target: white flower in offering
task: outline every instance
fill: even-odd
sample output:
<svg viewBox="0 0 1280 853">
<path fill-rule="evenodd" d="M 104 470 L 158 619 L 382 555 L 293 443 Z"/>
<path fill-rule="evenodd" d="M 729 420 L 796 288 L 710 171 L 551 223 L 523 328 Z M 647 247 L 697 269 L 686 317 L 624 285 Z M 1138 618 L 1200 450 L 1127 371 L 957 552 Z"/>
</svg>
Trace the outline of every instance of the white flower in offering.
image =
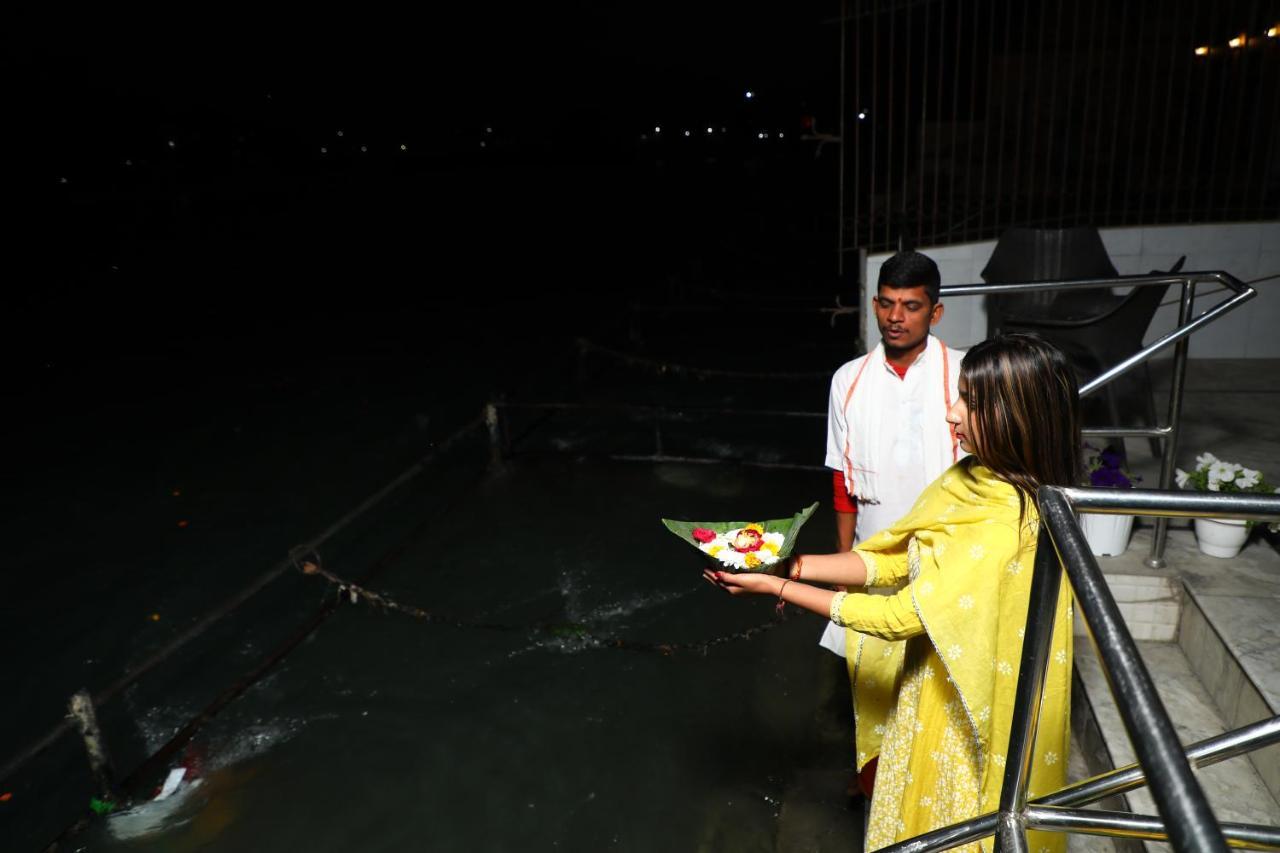
<svg viewBox="0 0 1280 853">
<path fill-rule="evenodd" d="M 727 566 L 739 570 L 750 570 L 775 564 L 779 559 L 778 554 L 786 538 L 780 533 L 765 531 L 761 524 L 749 524 L 743 527 L 718 533 L 700 528 L 694 531 L 695 538 L 699 540 L 700 550 Z"/>
</svg>

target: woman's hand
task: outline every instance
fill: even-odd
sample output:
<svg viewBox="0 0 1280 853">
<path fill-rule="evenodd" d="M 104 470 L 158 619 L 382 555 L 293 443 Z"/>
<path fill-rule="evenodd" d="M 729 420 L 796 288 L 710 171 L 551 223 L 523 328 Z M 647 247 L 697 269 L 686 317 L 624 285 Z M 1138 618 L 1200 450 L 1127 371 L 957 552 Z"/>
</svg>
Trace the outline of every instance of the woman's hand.
<svg viewBox="0 0 1280 853">
<path fill-rule="evenodd" d="M 748 572 L 734 573 L 708 568 L 703 573 L 705 579 L 710 583 L 724 589 L 732 595 L 751 594 L 767 594 L 776 595 L 779 578 L 768 574 Z"/>
</svg>

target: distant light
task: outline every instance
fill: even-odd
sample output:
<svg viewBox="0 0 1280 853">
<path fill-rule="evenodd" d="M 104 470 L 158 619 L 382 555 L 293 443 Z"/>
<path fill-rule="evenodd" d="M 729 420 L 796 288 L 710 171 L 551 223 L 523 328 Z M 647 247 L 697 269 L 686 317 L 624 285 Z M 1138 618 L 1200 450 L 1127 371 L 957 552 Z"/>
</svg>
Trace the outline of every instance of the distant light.
<svg viewBox="0 0 1280 853">
<path fill-rule="evenodd" d="M 322 146 L 320 149 L 320 153 L 323 154 L 327 154 L 327 147 Z"/>
<path fill-rule="evenodd" d="M 336 135 L 339 137 L 343 137 L 344 135 L 344 131 L 340 129 L 336 131 Z"/>
<path fill-rule="evenodd" d="M 654 128 L 654 132 L 655 134 L 663 132 L 661 126 L 655 126 Z"/>
<path fill-rule="evenodd" d="M 1210 51 L 1208 46 L 1199 46 L 1195 48 L 1194 53 L 1197 56 L 1204 56 L 1208 55 Z"/>
<path fill-rule="evenodd" d="M 720 130 L 721 133 L 725 133 L 727 132 L 727 128 L 723 127 L 721 127 Z"/>
<path fill-rule="evenodd" d="M 778 134 L 779 139 L 784 137 L 784 133 L 780 131 Z"/>
<path fill-rule="evenodd" d="M 754 98 L 754 92 L 751 90 L 747 90 L 744 95 L 745 98 L 749 100 Z"/>
<path fill-rule="evenodd" d="M 130 159 L 126 159 L 123 164 L 127 166 L 132 166 L 134 162 Z"/>
<path fill-rule="evenodd" d="M 1275 38 L 1280 37 L 1280 26 L 1274 26 L 1267 29 L 1265 35 L 1269 38 Z"/>
<path fill-rule="evenodd" d="M 57 180 L 59 184 L 67 184 L 69 180 L 65 177 L 61 177 Z"/>
<path fill-rule="evenodd" d="M 758 132 L 757 137 L 757 139 L 763 139 L 765 138 L 765 134 L 761 132 Z"/>
<path fill-rule="evenodd" d="M 170 149 L 174 149 L 176 146 L 176 144 L 174 140 L 170 139 L 171 140 L 168 140 L 167 144 Z"/>
<path fill-rule="evenodd" d="M 490 125 L 485 128 L 485 133 L 491 134 L 493 133 L 493 129 Z"/>
<path fill-rule="evenodd" d="M 1239 48 L 1244 47 L 1247 41 L 1247 34 L 1242 33 L 1228 41 L 1228 43 L 1231 48 Z"/>
<path fill-rule="evenodd" d="M 706 133 L 708 134 L 712 134 L 713 132 L 713 128 L 711 127 L 707 127 L 706 129 Z"/>
<path fill-rule="evenodd" d="M 399 147 L 401 151 L 407 151 L 407 147 L 405 144 L 401 144 Z"/>
<path fill-rule="evenodd" d="M 360 145 L 360 150 L 363 154 L 367 152 L 367 146 L 363 145 L 361 147 Z"/>
<path fill-rule="evenodd" d="M 857 118 L 860 120 L 865 120 L 867 117 L 867 113 L 864 111 L 859 111 L 857 114 Z"/>
<path fill-rule="evenodd" d="M 689 137 L 691 134 L 689 130 L 685 130 L 682 134 L 686 137 Z"/>
<path fill-rule="evenodd" d="M 483 140 L 479 142 L 479 147 L 483 148 L 487 148 L 487 143 Z"/>
</svg>

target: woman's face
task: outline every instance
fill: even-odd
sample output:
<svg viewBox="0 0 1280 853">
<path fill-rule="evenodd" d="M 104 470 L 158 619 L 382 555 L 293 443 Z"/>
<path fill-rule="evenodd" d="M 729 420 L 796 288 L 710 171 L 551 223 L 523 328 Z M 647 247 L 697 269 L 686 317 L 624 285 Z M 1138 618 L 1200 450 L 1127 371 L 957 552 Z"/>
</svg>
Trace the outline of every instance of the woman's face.
<svg viewBox="0 0 1280 853">
<path fill-rule="evenodd" d="M 947 413 L 946 421 L 951 424 L 962 449 L 968 453 L 976 453 L 974 438 L 976 434 L 975 426 L 972 420 L 969 405 L 969 389 L 965 378 L 962 375 L 958 381 L 958 397 Z"/>
</svg>

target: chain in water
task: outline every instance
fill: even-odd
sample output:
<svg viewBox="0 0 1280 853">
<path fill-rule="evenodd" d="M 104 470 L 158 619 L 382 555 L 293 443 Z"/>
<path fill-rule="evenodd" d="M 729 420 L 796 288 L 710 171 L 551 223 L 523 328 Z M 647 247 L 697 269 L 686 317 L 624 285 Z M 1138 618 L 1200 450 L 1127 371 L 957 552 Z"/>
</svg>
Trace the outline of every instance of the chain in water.
<svg viewBox="0 0 1280 853">
<path fill-rule="evenodd" d="M 397 612 L 425 622 L 459 628 L 516 633 L 524 635 L 539 634 L 559 640 L 565 650 L 576 651 L 588 649 L 618 649 L 670 655 L 678 653 L 705 652 L 719 645 L 751 639 L 776 627 L 783 620 L 777 619 L 744 630 L 702 641 L 677 643 L 655 643 L 600 636 L 579 623 L 541 624 L 516 624 L 492 623 L 461 619 L 397 601 L 386 595 L 347 580 L 324 568 L 318 551 L 310 551 L 305 554 L 295 549 L 290 555 L 293 565 L 303 574 L 323 578 L 335 591 L 336 595 L 354 605 L 362 601 L 380 609 Z"/>
</svg>

